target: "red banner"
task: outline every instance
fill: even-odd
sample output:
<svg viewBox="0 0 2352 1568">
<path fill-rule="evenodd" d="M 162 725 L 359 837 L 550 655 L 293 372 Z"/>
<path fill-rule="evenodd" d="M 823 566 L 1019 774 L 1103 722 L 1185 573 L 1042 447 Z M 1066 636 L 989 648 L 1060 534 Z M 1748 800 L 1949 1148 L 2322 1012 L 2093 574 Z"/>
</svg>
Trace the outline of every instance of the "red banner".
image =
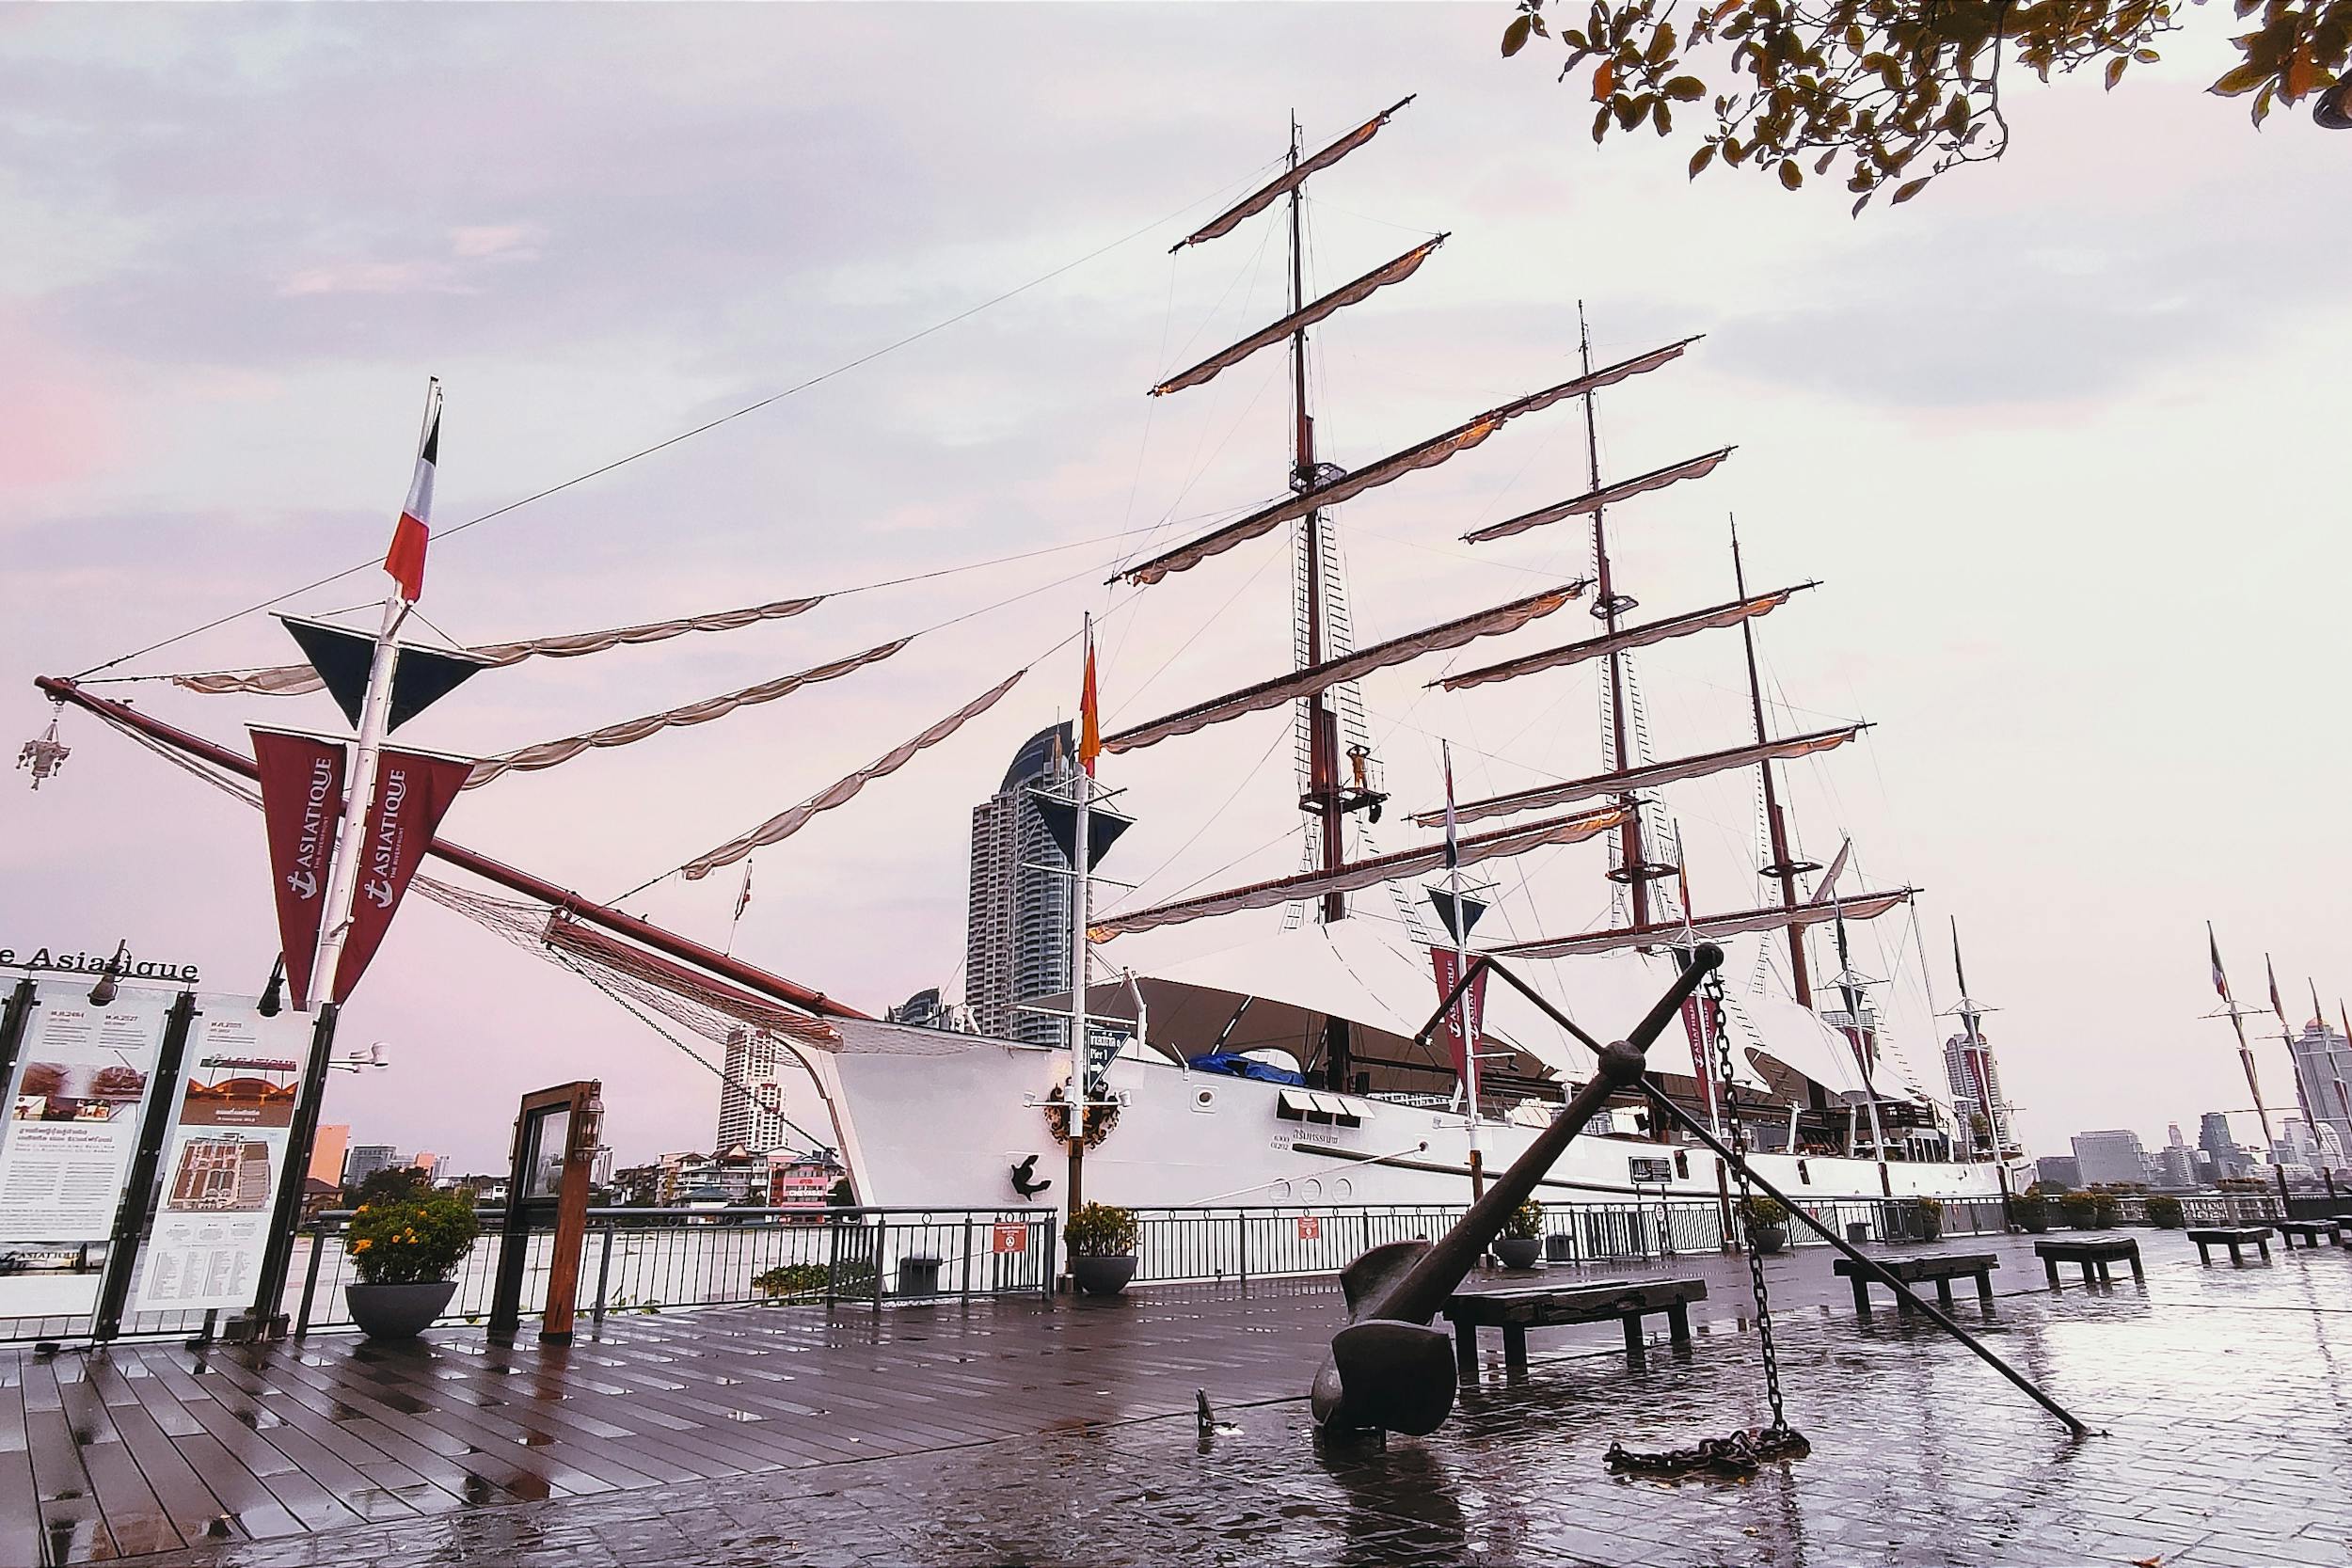
<svg viewBox="0 0 2352 1568">
<path fill-rule="evenodd" d="M 377 950 L 441 819 L 471 771 L 471 761 L 387 749 L 380 753 L 375 787 L 363 832 L 352 920 L 334 980 L 333 998 L 339 1004 L 347 999 Z"/>
<path fill-rule="evenodd" d="M 307 1011 L 333 851 L 342 808 L 346 758 L 342 743 L 310 736 L 252 728 L 253 740 L 285 973 L 294 1008 Z"/>
<path fill-rule="evenodd" d="M 1704 1103 L 1712 1121 L 1720 1128 L 1720 1117 L 1716 1115 L 1717 1080 L 1715 1069 L 1709 1063 L 1700 1001 L 1694 997 L 1685 999 L 1681 1006 L 1681 1015 L 1690 1047 L 1694 1077 L 1702 1088 Z"/>
<path fill-rule="evenodd" d="M 1462 999 L 1447 1010 L 1440 1026 L 1441 1036 L 1447 1043 L 1450 1059 L 1457 1077 L 1465 1076 L 1467 1059 L 1460 1035 L 1459 1022 L 1464 1000 L 1467 1004 L 1470 1032 L 1473 1043 L 1483 1038 L 1483 1006 L 1488 973 L 1483 969 L 1478 972 Z M 1431 948 L 1440 1002 L 1454 990 L 1459 972 L 1454 950 L 1442 946 Z"/>
</svg>

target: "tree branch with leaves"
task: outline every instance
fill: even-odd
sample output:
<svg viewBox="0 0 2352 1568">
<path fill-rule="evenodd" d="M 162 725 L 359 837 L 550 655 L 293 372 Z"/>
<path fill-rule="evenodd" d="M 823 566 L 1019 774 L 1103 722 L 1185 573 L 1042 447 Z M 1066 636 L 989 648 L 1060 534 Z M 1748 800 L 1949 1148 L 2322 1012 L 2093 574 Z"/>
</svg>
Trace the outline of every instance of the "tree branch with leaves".
<svg viewBox="0 0 2352 1568">
<path fill-rule="evenodd" d="M 1900 204 L 1951 167 L 2000 158 L 2010 141 L 2001 101 L 2004 74 L 2022 69 L 2042 81 L 2096 66 L 2111 91 L 2131 67 L 2158 61 L 2157 43 L 2206 0 L 1731 0 L 1595 2 L 1573 23 L 1569 6 L 1524 0 L 1502 35 L 1502 54 L 1516 56 L 1534 40 L 1555 40 L 1565 52 L 1561 81 L 1588 71 L 1595 142 L 1647 126 L 1661 137 L 1672 132 L 1677 105 L 1707 127 L 1688 166 L 1693 179 L 1716 163 L 1762 170 L 1792 191 L 1813 179 L 1841 175 L 1856 214 L 1884 191 Z M 2317 118 L 2333 126 L 2351 117 L 2352 0 L 2232 0 L 2236 19 L 2255 25 L 2233 39 L 2241 59 L 2209 88 L 2221 96 L 2251 96 L 2251 119 L 2258 127 L 2275 106 L 2318 96 Z"/>
</svg>

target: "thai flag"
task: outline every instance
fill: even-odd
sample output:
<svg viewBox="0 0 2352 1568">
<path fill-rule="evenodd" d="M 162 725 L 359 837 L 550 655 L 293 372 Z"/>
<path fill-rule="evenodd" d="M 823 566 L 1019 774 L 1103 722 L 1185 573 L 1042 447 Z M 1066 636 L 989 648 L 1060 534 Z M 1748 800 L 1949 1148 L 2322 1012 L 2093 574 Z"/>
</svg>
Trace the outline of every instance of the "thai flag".
<svg viewBox="0 0 2352 1568">
<path fill-rule="evenodd" d="M 437 379 L 431 382 L 424 427 L 411 485 L 383 567 L 396 580 L 403 599 L 412 603 L 421 596 L 437 461 L 441 396 Z"/>
</svg>

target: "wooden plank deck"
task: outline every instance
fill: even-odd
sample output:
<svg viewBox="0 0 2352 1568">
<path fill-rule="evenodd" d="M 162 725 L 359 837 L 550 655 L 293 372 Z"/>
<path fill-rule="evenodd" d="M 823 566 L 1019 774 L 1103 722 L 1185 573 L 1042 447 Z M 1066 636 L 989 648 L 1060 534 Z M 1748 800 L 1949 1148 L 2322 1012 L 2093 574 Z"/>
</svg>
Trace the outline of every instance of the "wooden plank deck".
<svg viewBox="0 0 2352 1568">
<path fill-rule="evenodd" d="M 1328 1284 L 1262 1285 L 1246 1298 L 1202 1287 L 1051 1307 L 1031 1298 L 900 1308 L 878 1318 L 862 1308 L 733 1308 L 614 1317 L 570 1347 L 495 1343 L 478 1329 L 437 1331 L 413 1345 L 382 1346 L 337 1334 L 269 1348 L 123 1342 L 103 1351 L 0 1349 L 0 1563 L 76 1563 L 290 1536 L 373 1521 L 946 1449 L 1058 1428 L 1188 1409 L 1197 1386 L 1228 1402 L 1298 1393 L 1340 1310 Z"/>
</svg>

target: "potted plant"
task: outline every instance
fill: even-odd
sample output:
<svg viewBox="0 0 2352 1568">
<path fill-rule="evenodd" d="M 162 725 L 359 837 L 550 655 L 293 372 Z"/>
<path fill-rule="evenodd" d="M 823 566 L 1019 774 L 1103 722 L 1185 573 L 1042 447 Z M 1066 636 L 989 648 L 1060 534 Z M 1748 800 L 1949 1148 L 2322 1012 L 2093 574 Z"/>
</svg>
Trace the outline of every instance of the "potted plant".
<svg viewBox="0 0 2352 1568">
<path fill-rule="evenodd" d="M 1924 1196 L 1915 1199 L 1918 1233 L 1921 1240 L 1931 1242 L 1940 1238 L 1944 1205 L 1935 1198 Z"/>
<path fill-rule="evenodd" d="M 2097 1228 L 2099 1222 L 2097 1196 L 2088 1192 L 2070 1192 L 2060 1198 L 2060 1209 L 2069 1226 L 2076 1230 L 2089 1230 Z"/>
<path fill-rule="evenodd" d="M 2049 1202 L 2039 1190 L 2029 1189 L 2024 1193 L 2013 1196 L 2010 1200 L 2010 1215 L 2026 1232 L 2036 1235 L 2046 1233 L 2050 1225 Z"/>
<path fill-rule="evenodd" d="M 1135 1250 L 1139 1227 L 1132 1210 L 1098 1203 L 1087 1203 L 1073 1214 L 1063 1229 L 1073 1280 L 1078 1290 L 1093 1295 L 1118 1295 L 1131 1281 L 1138 1266 Z"/>
<path fill-rule="evenodd" d="M 1757 1194 L 1742 1199 L 1740 1205 L 1740 1213 L 1751 1244 L 1759 1255 L 1772 1255 L 1780 1252 L 1788 1241 L 1788 1211 L 1779 1201 L 1767 1195 Z"/>
<path fill-rule="evenodd" d="M 2162 1195 L 2151 1195 L 2145 1201 L 2145 1214 L 2153 1226 L 2163 1228 L 2182 1228 L 2185 1222 L 2183 1206 L 2178 1198 Z"/>
<path fill-rule="evenodd" d="M 1542 1204 L 1531 1198 L 1523 1202 L 1508 1216 L 1493 1246 L 1494 1252 L 1507 1269 L 1527 1270 L 1535 1267 L 1541 1253 L 1545 1211 Z"/>
<path fill-rule="evenodd" d="M 363 1204 L 355 1212 L 345 1234 L 345 1246 L 359 1278 L 344 1288 L 354 1322 L 368 1337 L 387 1339 L 413 1338 L 442 1313 L 456 1288 L 455 1275 L 480 1231 L 470 1196 L 453 1193 L 421 1195 Z"/>
</svg>

